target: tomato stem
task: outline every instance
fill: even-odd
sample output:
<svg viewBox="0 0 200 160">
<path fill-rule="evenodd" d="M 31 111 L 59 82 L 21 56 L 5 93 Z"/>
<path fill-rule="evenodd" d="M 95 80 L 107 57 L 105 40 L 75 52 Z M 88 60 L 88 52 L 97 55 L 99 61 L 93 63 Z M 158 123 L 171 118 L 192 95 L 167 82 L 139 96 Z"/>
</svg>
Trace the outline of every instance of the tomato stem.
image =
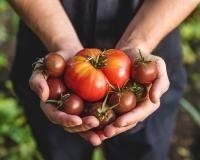
<svg viewBox="0 0 200 160">
<path fill-rule="evenodd" d="M 144 57 L 143 57 L 140 49 L 138 49 L 138 50 L 140 57 L 141 61 L 144 62 L 145 61 Z"/>
<path fill-rule="evenodd" d="M 105 66 L 106 66 L 106 59 L 104 59 L 105 55 L 105 51 L 101 52 L 97 57 L 89 57 L 88 59 L 92 65 L 96 68 L 101 68 Z"/>
</svg>

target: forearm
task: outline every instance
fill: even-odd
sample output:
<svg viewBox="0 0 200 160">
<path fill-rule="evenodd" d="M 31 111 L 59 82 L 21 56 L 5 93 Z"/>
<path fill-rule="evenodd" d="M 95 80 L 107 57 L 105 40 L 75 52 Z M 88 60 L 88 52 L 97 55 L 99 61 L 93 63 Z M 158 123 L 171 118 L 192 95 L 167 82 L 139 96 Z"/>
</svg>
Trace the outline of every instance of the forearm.
<svg viewBox="0 0 200 160">
<path fill-rule="evenodd" d="M 146 0 L 141 8 L 137 14 L 134 18 L 130 23 L 126 30 L 124 35 L 123 35 L 122 39 L 126 39 L 126 43 L 132 50 L 136 50 L 139 48 L 145 52 L 150 53 L 166 35 L 180 24 L 193 10 L 198 4 L 200 0 L 175 0 L 177 1 L 169 0 Z"/>
<path fill-rule="evenodd" d="M 66 50 L 70 50 L 70 48 L 73 48 L 73 50 L 77 50 L 81 49 L 81 44 L 71 23 L 67 15 L 64 11 L 59 1 L 60 0 L 9 0 L 10 3 L 16 11 L 21 17 L 24 21 L 33 31 L 37 35 L 47 48 L 50 51 Z"/>
</svg>

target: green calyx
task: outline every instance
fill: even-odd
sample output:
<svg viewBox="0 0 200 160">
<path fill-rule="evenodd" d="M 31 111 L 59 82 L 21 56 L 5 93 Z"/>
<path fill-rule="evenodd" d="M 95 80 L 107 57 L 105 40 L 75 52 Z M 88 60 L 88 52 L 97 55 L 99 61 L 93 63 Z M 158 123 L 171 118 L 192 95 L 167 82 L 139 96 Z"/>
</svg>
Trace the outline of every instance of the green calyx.
<svg viewBox="0 0 200 160">
<path fill-rule="evenodd" d="M 135 82 L 134 82 L 128 87 L 126 88 L 133 93 L 134 93 L 135 97 L 136 95 L 137 101 L 138 102 L 140 102 L 146 97 L 147 93 L 147 87 L 139 83 Z"/>
<path fill-rule="evenodd" d="M 119 103 L 110 107 L 109 107 L 106 105 L 108 97 L 108 93 L 105 98 L 101 107 L 99 108 L 98 108 L 97 112 L 98 110 L 98 115 L 101 121 L 105 120 L 104 119 L 107 115 L 108 110 L 112 110 L 114 108 L 119 105 Z"/>
<path fill-rule="evenodd" d="M 45 67 L 44 62 L 44 58 L 36 58 L 36 61 L 32 64 L 33 70 L 33 71 L 41 73 L 45 78 L 45 75 L 47 75 L 47 69 Z"/>
<path fill-rule="evenodd" d="M 96 68 L 102 68 L 106 66 L 107 65 L 106 62 L 107 60 L 105 58 L 105 51 L 101 52 L 97 57 L 89 57 L 88 59 L 92 65 Z"/>
<path fill-rule="evenodd" d="M 138 51 L 139 57 L 136 58 L 136 62 L 138 66 L 139 63 L 139 65 L 149 63 L 153 61 L 150 60 L 146 60 L 142 54 L 141 50 L 139 48 Z"/>
<path fill-rule="evenodd" d="M 46 101 L 46 103 L 49 103 L 54 104 L 59 108 L 63 106 L 64 105 L 64 101 L 71 95 L 68 93 L 66 94 L 61 94 L 61 96 L 59 100 L 57 100 L 51 99 Z"/>
</svg>

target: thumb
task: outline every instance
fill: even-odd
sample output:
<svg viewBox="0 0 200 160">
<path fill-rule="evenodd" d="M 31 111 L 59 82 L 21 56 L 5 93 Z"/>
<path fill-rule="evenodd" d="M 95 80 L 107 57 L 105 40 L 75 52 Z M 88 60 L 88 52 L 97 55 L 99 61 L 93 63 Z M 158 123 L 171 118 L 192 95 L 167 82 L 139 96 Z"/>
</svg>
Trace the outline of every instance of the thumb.
<svg viewBox="0 0 200 160">
<path fill-rule="evenodd" d="M 48 99 L 49 95 L 49 88 L 47 83 L 46 78 L 42 73 L 34 72 L 30 78 L 29 81 L 30 88 L 38 95 L 41 100 L 42 101 L 46 101 Z"/>
</svg>

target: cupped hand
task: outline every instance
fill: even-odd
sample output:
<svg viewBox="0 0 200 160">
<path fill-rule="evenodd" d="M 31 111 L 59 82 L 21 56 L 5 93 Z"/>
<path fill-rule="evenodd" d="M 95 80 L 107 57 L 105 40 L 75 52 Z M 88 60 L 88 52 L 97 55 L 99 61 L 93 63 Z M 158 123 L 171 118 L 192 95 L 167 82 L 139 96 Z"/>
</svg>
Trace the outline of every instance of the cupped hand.
<svg viewBox="0 0 200 160">
<path fill-rule="evenodd" d="M 65 113 L 59 110 L 54 105 L 44 102 L 48 99 L 49 95 L 49 88 L 46 80 L 47 80 L 48 77 L 37 70 L 34 70 L 29 80 L 30 88 L 37 94 L 41 101 L 40 106 L 42 110 L 47 117 L 52 123 L 60 125 L 64 128 L 65 131 L 72 132 L 82 132 L 81 135 L 83 137 L 94 145 L 97 145 L 101 143 L 100 139 L 98 137 L 94 132 L 90 131 L 87 131 L 99 125 L 99 121 L 93 116 L 83 117 L 85 118 L 80 118 L 79 116 L 71 115 Z M 64 56 L 65 60 L 69 59 L 72 55 L 70 57 L 70 53 L 67 57 L 66 55 L 66 51 L 61 51 L 57 53 L 63 56 Z"/>
<path fill-rule="evenodd" d="M 134 127 L 137 123 L 141 122 L 158 109 L 160 105 L 160 99 L 163 94 L 168 90 L 170 84 L 169 81 L 164 60 L 157 56 L 153 56 L 152 54 L 152 56 L 156 61 L 157 66 L 158 70 L 158 74 L 157 78 L 152 84 L 149 91 L 149 97 L 144 101 L 140 103 L 131 111 L 117 118 L 117 120 L 113 123 L 105 127 L 104 131 L 103 132 L 99 132 L 99 135 L 103 141 L 105 139 L 108 137 L 112 137 L 118 134 L 126 131 Z"/>
</svg>

